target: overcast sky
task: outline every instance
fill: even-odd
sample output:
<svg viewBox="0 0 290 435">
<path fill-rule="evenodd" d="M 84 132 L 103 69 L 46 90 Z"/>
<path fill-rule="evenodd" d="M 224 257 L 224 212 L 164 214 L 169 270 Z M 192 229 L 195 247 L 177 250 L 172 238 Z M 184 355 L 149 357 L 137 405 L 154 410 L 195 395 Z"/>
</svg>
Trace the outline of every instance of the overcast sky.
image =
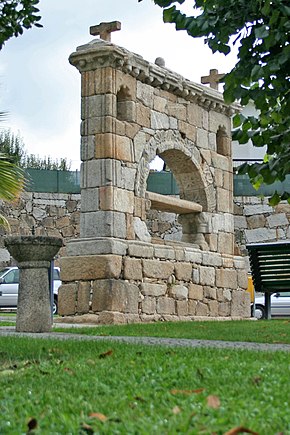
<svg viewBox="0 0 290 435">
<path fill-rule="evenodd" d="M 94 39 L 89 33 L 89 27 L 104 21 L 122 21 L 122 30 L 112 34 L 112 42 L 136 53 L 152 63 L 159 56 L 164 57 L 167 67 L 193 81 L 200 83 L 200 76 L 208 74 L 210 68 L 215 68 L 222 72 L 229 72 L 236 60 L 234 55 L 225 56 L 217 54 L 213 55 L 201 40 L 191 38 L 184 32 L 176 32 L 174 25 L 164 24 L 162 20 L 162 10 L 150 0 L 144 0 L 140 3 L 136 0 L 40 0 L 41 21 L 43 28 L 35 28 L 25 31 L 23 35 L 9 40 L 0 53 L 0 110 L 9 112 L 7 121 L 2 126 L 20 134 L 29 153 L 56 158 L 65 157 L 72 162 L 72 169 L 79 169 L 80 117 L 80 74 L 68 61 L 68 56 L 79 46 Z"/>
</svg>

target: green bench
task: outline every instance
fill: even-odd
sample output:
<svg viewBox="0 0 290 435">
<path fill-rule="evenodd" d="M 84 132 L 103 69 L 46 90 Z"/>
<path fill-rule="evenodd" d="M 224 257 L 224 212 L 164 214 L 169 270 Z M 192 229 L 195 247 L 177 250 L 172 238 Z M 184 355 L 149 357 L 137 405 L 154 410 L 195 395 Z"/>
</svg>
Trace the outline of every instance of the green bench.
<svg viewBox="0 0 290 435">
<path fill-rule="evenodd" d="M 271 306 L 270 297 L 272 293 L 279 292 L 290 292 L 290 241 L 286 241 L 284 242 L 262 243 L 245 245 L 248 251 L 254 287 L 256 292 L 260 292 L 264 293 L 265 299 L 266 320 L 271 318 Z M 255 312 L 255 307 L 252 311 Z"/>
</svg>

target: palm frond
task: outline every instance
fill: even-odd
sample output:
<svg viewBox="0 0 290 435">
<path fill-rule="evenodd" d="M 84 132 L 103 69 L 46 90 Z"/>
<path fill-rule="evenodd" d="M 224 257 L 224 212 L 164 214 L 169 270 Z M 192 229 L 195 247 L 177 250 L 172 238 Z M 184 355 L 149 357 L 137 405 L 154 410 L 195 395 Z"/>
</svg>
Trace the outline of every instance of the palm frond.
<svg viewBox="0 0 290 435">
<path fill-rule="evenodd" d="M 25 185 L 25 178 L 24 173 L 22 169 L 16 165 L 8 161 L 6 156 L 0 153 L 0 199 L 8 201 L 13 201 L 18 198 L 23 189 Z"/>
</svg>

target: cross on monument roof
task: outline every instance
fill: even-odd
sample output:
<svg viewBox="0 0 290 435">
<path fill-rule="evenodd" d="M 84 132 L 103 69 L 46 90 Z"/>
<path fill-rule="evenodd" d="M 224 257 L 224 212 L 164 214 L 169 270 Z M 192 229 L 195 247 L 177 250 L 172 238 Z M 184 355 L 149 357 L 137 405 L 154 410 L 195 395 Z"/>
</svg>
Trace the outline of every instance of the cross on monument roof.
<svg viewBox="0 0 290 435">
<path fill-rule="evenodd" d="M 210 69 L 210 74 L 207 76 L 202 76 L 201 79 L 201 83 L 204 84 L 209 84 L 212 89 L 218 90 L 218 87 L 219 83 L 221 80 L 225 75 L 226 74 L 219 74 L 217 69 Z"/>
<path fill-rule="evenodd" d="M 94 36 L 98 36 L 99 35 L 101 39 L 110 42 L 111 40 L 111 33 L 115 31 L 117 31 L 121 29 L 121 22 L 117 21 L 112 21 L 114 22 L 103 22 L 97 25 L 93 26 L 90 27 L 90 34 Z"/>
</svg>

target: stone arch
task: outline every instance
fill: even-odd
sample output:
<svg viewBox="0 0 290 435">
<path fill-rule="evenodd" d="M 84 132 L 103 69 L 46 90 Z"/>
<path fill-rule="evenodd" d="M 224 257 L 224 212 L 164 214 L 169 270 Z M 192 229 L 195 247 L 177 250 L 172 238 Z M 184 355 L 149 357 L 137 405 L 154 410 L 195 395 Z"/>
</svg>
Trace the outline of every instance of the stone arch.
<svg viewBox="0 0 290 435">
<path fill-rule="evenodd" d="M 137 171 L 135 187 L 135 192 L 136 196 L 145 197 L 147 183 L 147 179 L 149 174 L 149 163 L 153 160 L 156 155 L 160 156 L 164 161 L 173 174 L 179 187 L 180 193 L 180 198 L 183 199 L 196 202 L 202 205 L 204 211 L 211 212 L 215 210 L 216 204 L 215 191 L 211 171 L 208 165 L 204 160 L 200 152 L 192 141 L 183 137 L 180 133 L 175 130 L 163 130 L 158 132 L 148 141 L 143 150 Z"/>
</svg>

